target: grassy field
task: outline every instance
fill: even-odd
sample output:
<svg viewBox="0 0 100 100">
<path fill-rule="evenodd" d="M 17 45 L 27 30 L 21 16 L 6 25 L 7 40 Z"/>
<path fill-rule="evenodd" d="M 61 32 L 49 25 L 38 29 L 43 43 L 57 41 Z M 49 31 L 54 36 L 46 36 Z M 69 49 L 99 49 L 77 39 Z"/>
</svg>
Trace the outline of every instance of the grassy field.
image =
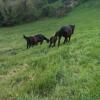
<svg viewBox="0 0 100 100">
<path fill-rule="evenodd" d="M 62 18 L 48 19 L 18 26 L 7 28 L 0 28 L 0 100 L 100 100 L 100 5 L 100 1 L 98 0 L 89 0 L 89 1 L 82 5 L 78 7 L 68 15 Z M 57 45 L 55 48 L 48 48 L 48 44 L 46 42 L 42 45 L 39 45 L 34 47 L 27 50 L 26 47 L 26 43 L 24 39 L 23 38 L 23 34 L 27 35 L 33 35 L 38 33 L 42 33 L 46 36 L 49 37 L 55 33 L 62 25 L 66 25 L 68 24 L 75 24 L 76 26 L 75 34 L 73 34 L 71 41 L 72 42 L 65 44 L 67 45 L 61 45 L 58 49 Z"/>
</svg>

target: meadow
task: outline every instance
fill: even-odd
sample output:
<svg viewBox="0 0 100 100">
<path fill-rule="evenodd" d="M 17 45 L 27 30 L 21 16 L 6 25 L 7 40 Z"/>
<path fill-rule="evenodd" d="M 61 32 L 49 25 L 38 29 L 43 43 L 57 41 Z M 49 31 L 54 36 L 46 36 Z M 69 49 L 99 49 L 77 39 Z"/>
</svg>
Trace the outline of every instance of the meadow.
<svg viewBox="0 0 100 100">
<path fill-rule="evenodd" d="M 100 100 L 100 5 L 100 1 L 98 0 L 90 0 L 85 3 L 77 7 L 76 8 L 76 9 L 71 12 L 66 16 L 61 18 L 57 18 L 45 19 L 38 21 L 22 25 L 12 27 L 4 28 L 0 28 L 0 100 Z M 75 33 L 72 35 L 71 42 L 66 44 L 66 45 L 61 44 L 61 46 L 60 47 L 48 48 L 49 43 L 48 45 L 45 41 L 43 45 L 39 45 L 29 49 L 26 49 L 26 43 L 24 39 L 23 38 L 23 34 L 27 36 L 36 34 L 41 33 L 48 37 L 48 38 L 54 34 L 60 27 L 64 25 L 68 25 L 69 24 L 75 24 L 76 26 Z"/>
</svg>

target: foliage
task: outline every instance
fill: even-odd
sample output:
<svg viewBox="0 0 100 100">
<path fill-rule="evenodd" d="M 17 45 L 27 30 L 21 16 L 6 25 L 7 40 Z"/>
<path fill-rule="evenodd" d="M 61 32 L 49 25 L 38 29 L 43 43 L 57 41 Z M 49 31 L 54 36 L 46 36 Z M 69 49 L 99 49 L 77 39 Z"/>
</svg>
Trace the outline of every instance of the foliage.
<svg viewBox="0 0 100 100">
<path fill-rule="evenodd" d="M 5 26 L 13 26 L 15 24 L 24 22 L 29 21 L 27 22 L 34 20 L 40 19 L 44 17 L 55 17 L 64 16 L 67 12 L 68 14 L 68 9 L 71 9 L 66 7 L 69 5 L 70 5 L 71 1 L 69 0 L 1 0 L 0 3 L 0 9 L 1 15 L 2 15 L 4 19 L 2 19 L 2 25 Z"/>
</svg>

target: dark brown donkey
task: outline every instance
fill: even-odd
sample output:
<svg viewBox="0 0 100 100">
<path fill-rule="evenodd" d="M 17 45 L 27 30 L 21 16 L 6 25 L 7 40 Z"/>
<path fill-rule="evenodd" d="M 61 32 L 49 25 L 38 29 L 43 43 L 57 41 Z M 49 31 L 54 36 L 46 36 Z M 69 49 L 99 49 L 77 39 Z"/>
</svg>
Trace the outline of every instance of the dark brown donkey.
<svg viewBox="0 0 100 100">
<path fill-rule="evenodd" d="M 46 40 L 48 44 L 49 40 L 50 39 L 47 39 L 44 35 L 40 34 L 36 34 L 38 35 L 32 36 L 26 37 L 28 36 L 23 35 L 24 38 L 27 42 L 27 48 L 29 48 L 33 46 L 38 44 L 38 43 L 42 44 L 44 40 Z"/>
<path fill-rule="evenodd" d="M 62 37 L 66 38 L 64 40 L 64 45 L 68 40 L 70 43 L 71 36 L 74 32 L 75 28 L 75 25 L 67 25 L 69 26 L 64 26 L 60 28 L 60 30 L 55 33 L 55 37 L 58 37 L 58 47 L 60 44 L 61 37 Z"/>
</svg>

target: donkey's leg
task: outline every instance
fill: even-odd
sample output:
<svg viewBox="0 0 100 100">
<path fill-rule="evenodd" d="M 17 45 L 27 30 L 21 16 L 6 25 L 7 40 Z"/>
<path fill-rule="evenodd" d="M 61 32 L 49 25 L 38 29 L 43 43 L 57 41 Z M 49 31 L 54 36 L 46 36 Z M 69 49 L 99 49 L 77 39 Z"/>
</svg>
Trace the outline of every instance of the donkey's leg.
<svg viewBox="0 0 100 100">
<path fill-rule="evenodd" d="M 64 41 L 63 44 L 65 44 L 65 40 L 66 41 L 64 37 Z"/>
<path fill-rule="evenodd" d="M 64 45 L 66 42 L 66 38 L 67 40 L 66 36 L 63 43 Z"/>
<path fill-rule="evenodd" d="M 67 43 L 67 37 L 65 37 L 63 44 Z"/>
<path fill-rule="evenodd" d="M 68 41 L 68 37 L 66 37 L 66 44 Z"/>
<path fill-rule="evenodd" d="M 55 47 L 56 43 L 55 41 L 53 47 Z"/>
<path fill-rule="evenodd" d="M 29 47 L 27 43 L 27 45 L 27 50 Z"/>
<path fill-rule="evenodd" d="M 56 41 L 55 39 L 53 47 L 54 46 L 55 48 L 56 45 L 57 39 Z"/>
<path fill-rule="evenodd" d="M 40 44 L 41 46 L 43 43 L 43 41 L 41 41 Z"/>
<path fill-rule="evenodd" d="M 29 47 L 29 43 L 27 41 L 27 50 Z"/>
<path fill-rule="evenodd" d="M 58 41 L 58 46 L 59 48 L 61 37 L 62 36 L 59 36 Z"/>
<path fill-rule="evenodd" d="M 52 44 L 50 41 L 49 48 L 50 48 Z"/>
<path fill-rule="evenodd" d="M 32 47 L 31 46 L 31 45 L 30 43 L 28 48 Z"/>
<path fill-rule="evenodd" d="M 34 44 L 34 43 L 32 43 L 31 45 L 33 48 Z"/>
<path fill-rule="evenodd" d="M 67 42 L 70 42 L 71 36 L 69 36 L 69 41 Z"/>
</svg>

